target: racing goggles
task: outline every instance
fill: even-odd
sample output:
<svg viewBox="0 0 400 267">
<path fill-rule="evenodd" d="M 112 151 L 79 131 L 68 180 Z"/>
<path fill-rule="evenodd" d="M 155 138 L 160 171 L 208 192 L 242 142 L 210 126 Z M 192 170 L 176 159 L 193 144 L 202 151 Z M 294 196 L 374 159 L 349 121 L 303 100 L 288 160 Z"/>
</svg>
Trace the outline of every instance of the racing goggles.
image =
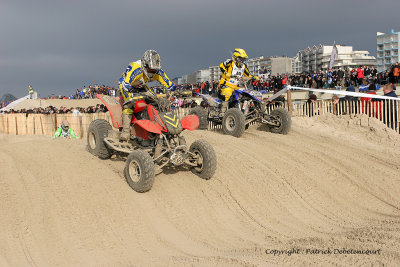
<svg viewBox="0 0 400 267">
<path fill-rule="evenodd" d="M 246 58 L 240 57 L 236 57 L 237 62 L 242 64 L 246 62 L 247 61 Z"/>
<path fill-rule="evenodd" d="M 152 73 L 153 74 L 157 73 L 158 70 L 157 69 L 153 69 L 151 68 L 147 65 L 145 66 L 148 73 Z"/>
</svg>

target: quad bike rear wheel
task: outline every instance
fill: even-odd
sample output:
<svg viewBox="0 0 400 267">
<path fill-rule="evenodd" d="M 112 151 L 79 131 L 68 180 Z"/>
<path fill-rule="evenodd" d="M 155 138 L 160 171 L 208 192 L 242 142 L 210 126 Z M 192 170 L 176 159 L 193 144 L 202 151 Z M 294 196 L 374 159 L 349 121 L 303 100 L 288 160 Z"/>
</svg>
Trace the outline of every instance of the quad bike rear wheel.
<svg viewBox="0 0 400 267">
<path fill-rule="evenodd" d="M 282 108 L 277 108 L 273 110 L 272 110 L 270 114 L 272 116 L 276 119 L 279 125 L 280 126 L 268 126 L 270 132 L 275 133 L 287 135 L 290 130 L 291 126 L 291 119 L 290 115 L 287 110 L 286 110 Z"/>
<path fill-rule="evenodd" d="M 222 123 L 223 132 L 226 134 L 231 135 L 237 137 L 241 137 L 245 130 L 245 117 L 241 110 L 237 108 L 232 108 L 227 110 L 223 118 Z"/>
<path fill-rule="evenodd" d="M 155 166 L 153 160 L 150 155 L 146 152 L 142 150 L 135 150 L 131 152 L 126 161 L 126 164 L 124 170 L 124 175 L 130 187 L 137 192 L 141 193 L 149 191 L 151 189 L 155 179 Z"/>
<path fill-rule="evenodd" d="M 113 153 L 109 149 L 104 142 L 104 138 L 108 137 L 108 131 L 112 129 L 111 125 L 106 120 L 102 119 L 96 119 L 90 123 L 88 128 L 87 139 L 87 148 L 90 153 L 102 159 L 109 159 Z"/>
<path fill-rule="evenodd" d="M 197 162 L 197 166 L 193 166 L 191 169 L 192 172 L 201 178 L 207 180 L 211 178 L 214 174 L 216 170 L 217 165 L 217 161 L 215 152 L 212 146 L 205 140 L 200 139 L 191 144 L 189 151 L 197 156 L 191 160 L 193 163 Z"/>
<path fill-rule="evenodd" d="M 208 114 L 206 109 L 202 107 L 198 106 L 193 108 L 192 108 L 189 113 L 189 115 L 197 115 L 199 119 L 199 127 L 196 129 L 203 130 L 207 130 L 208 128 Z"/>
</svg>

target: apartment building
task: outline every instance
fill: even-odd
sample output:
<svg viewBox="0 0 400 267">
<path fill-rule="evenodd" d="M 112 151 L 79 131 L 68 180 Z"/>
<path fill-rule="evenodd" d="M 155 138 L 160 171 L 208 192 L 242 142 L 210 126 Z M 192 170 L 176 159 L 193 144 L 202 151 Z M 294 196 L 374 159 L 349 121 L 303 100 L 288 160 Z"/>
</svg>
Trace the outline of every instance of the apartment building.
<svg viewBox="0 0 400 267">
<path fill-rule="evenodd" d="M 329 67 L 330 58 L 333 50 L 333 46 L 321 45 L 307 48 L 298 52 L 295 58 L 299 63 L 300 61 L 298 70 L 302 69 L 301 72 L 306 72 L 310 73 L 321 70 L 326 71 Z M 340 67 L 345 68 L 356 68 L 359 66 L 369 66 L 371 67 L 376 65 L 376 59 L 374 56 L 370 56 L 368 51 L 355 51 L 352 46 L 348 46 L 336 45 L 338 52 L 337 58 L 336 58 L 332 67 L 336 69 Z"/>
<path fill-rule="evenodd" d="M 275 57 L 270 57 L 264 58 L 260 60 L 260 68 L 263 72 L 267 71 L 271 73 L 271 75 L 283 74 L 287 74 L 292 73 L 292 58 L 290 58 L 286 56 L 279 57 L 277 56 L 273 56 Z"/>
<path fill-rule="evenodd" d="M 209 68 L 209 81 L 219 81 L 222 74 L 222 73 L 219 66 L 212 66 L 210 67 Z"/>
<path fill-rule="evenodd" d="M 264 57 L 262 56 L 254 58 L 252 58 L 248 59 L 247 65 L 249 70 L 252 75 L 258 75 L 260 70 L 260 61 L 264 59 Z"/>
<path fill-rule="evenodd" d="M 390 33 L 377 32 L 377 69 L 380 73 L 380 71 L 384 71 L 390 68 L 391 64 L 398 62 L 400 62 L 399 51 L 400 34 L 392 29 Z"/>
<path fill-rule="evenodd" d="M 202 82 L 209 81 L 210 77 L 210 70 L 208 69 L 205 69 L 201 70 L 197 70 L 196 73 L 196 81 L 197 83 Z"/>
</svg>

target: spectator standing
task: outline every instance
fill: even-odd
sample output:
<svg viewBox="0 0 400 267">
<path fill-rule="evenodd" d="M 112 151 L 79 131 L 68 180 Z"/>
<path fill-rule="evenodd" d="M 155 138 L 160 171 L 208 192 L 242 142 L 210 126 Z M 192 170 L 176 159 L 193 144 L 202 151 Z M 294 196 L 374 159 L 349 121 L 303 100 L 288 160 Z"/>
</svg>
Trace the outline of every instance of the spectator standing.
<svg viewBox="0 0 400 267">
<path fill-rule="evenodd" d="M 366 114 L 370 117 L 374 116 L 378 119 L 382 118 L 380 113 L 381 107 L 381 102 L 379 101 L 375 98 L 366 97 L 362 97 L 361 100 L 362 113 Z M 369 85 L 367 94 L 377 95 L 376 92 L 376 85 L 373 83 Z M 367 113 L 368 110 L 368 115 Z"/>
<path fill-rule="evenodd" d="M 387 126 L 393 129 L 397 129 L 398 125 L 397 108 L 397 102 L 396 104 L 394 100 L 384 100 L 385 102 L 383 110 L 385 114 L 385 119 Z M 396 94 L 393 90 L 393 84 L 386 84 L 383 89 L 384 95 L 390 97 L 397 98 Z"/>
<path fill-rule="evenodd" d="M 311 117 L 319 114 L 318 109 L 314 110 L 314 106 L 317 99 L 317 96 L 314 94 L 310 94 L 305 106 L 303 107 L 308 110 L 304 110 L 305 113 L 308 113 L 308 116 Z"/>
<path fill-rule="evenodd" d="M 371 71 L 371 75 L 374 77 L 378 76 L 377 75 L 377 71 L 374 66 L 372 66 Z"/>
<path fill-rule="evenodd" d="M 362 84 L 363 79 L 364 77 L 364 73 L 360 65 L 357 69 L 357 73 L 358 85 Z"/>
<path fill-rule="evenodd" d="M 33 99 L 34 91 L 32 86 L 30 85 L 29 84 L 28 89 L 30 99 Z"/>
<path fill-rule="evenodd" d="M 397 84 L 398 82 L 399 84 L 400 68 L 399 64 L 397 61 L 396 63 L 392 68 L 392 72 L 391 70 L 393 77 L 393 83 Z"/>
</svg>

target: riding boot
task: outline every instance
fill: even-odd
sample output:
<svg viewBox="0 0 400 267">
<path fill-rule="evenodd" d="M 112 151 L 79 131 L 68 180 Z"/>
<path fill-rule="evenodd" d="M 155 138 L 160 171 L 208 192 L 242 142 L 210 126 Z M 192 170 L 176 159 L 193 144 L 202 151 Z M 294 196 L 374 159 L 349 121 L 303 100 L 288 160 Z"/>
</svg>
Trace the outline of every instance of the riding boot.
<svg viewBox="0 0 400 267">
<path fill-rule="evenodd" d="M 132 118 L 132 114 L 122 114 L 122 127 L 123 127 L 122 131 L 120 135 L 120 140 L 123 141 L 128 141 L 130 138 L 131 132 L 130 125 Z"/>
<path fill-rule="evenodd" d="M 224 101 L 222 102 L 221 111 L 221 115 L 223 116 L 227 110 L 228 108 L 228 101 Z"/>
</svg>

